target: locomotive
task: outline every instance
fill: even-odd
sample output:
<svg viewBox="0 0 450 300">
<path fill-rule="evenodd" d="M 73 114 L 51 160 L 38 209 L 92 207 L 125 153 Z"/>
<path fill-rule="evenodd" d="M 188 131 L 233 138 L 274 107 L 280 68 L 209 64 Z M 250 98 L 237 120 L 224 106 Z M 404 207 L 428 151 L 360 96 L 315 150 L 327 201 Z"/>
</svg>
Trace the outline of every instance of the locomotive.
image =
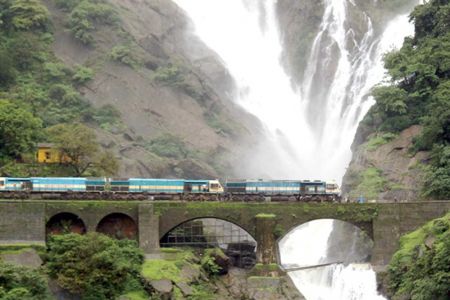
<svg viewBox="0 0 450 300">
<path fill-rule="evenodd" d="M 89 178 L 67 177 L 38 177 L 22 178 L 0 177 L 0 198 L 7 199 L 13 198 L 18 199 L 64 199 L 71 200 L 84 199 L 153 200 L 184 200 L 227 201 L 314 201 L 322 202 L 326 201 L 331 202 L 340 200 L 340 190 L 338 185 L 333 182 L 301 180 L 227 180 L 223 187 L 219 180 L 158 179 L 144 178 Z"/>
</svg>

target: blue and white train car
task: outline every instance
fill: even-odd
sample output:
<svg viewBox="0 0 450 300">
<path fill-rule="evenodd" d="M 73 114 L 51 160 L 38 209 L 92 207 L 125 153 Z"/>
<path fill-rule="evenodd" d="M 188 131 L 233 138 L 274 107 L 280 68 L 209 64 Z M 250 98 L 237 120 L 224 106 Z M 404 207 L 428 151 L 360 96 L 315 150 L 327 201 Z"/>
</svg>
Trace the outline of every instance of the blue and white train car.
<svg viewBox="0 0 450 300">
<path fill-rule="evenodd" d="M 86 192 L 86 178 L 66 177 L 55 178 L 47 177 L 46 178 L 42 177 L 33 177 L 30 178 L 32 186 L 32 190 L 35 192 L 67 192 L 71 191 L 76 192 Z"/>
<path fill-rule="evenodd" d="M 0 191 L 24 191 L 31 190 L 32 188 L 31 179 L 29 178 L 18 178 L 0 177 Z"/>
<path fill-rule="evenodd" d="M 135 178 L 131 178 L 128 180 L 129 186 L 129 191 L 131 192 L 144 193 L 142 192 L 149 193 L 153 193 L 157 194 L 164 193 L 171 193 L 169 194 L 178 193 L 183 193 L 184 189 L 184 180 L 180 179 L 157 179 Z"/>
</svg>

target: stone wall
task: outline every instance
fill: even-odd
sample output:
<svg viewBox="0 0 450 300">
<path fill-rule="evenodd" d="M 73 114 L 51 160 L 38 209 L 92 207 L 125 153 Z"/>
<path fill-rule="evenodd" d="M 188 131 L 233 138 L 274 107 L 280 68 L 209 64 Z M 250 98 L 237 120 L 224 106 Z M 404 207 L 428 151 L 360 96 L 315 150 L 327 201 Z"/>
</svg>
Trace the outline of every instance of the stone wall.
<svg viewBox="0 0 450 300">
<path fill-rule="evenodd" d="M 273 236 L 273 240 L 280 238 L 294 228 L 311 220 L 330 218 L 349 222 L 365 231 L 374 241 L 372 262 L 376 265 L 386 265 L 398 246 L 398 240 L 400 236 L 417 228 L 430 220 L 441 216 L 450 210 L 450 202 L 423 202 L 401 203 L 365 204 L 348 203 L 344 204 L 316 203 L 310 204 L 290 202 L 286 203 L 240 203 L 218 202 L 161 202 L 143 201 L 139 202 L 99 201 L 11 201 L 0 201 L 0 243 L 24 242 L 29 243 L 44 243 L 46 222 L 54 215 L 64 212 L 73 213 L 82 219 L 89 231 L 95 231 L 98 224 L 104 217 L 112 213 L 122 213 L 132 218 L 138 226 L 138 237 L 140 246 L 148 253 L 158 251 L 160 238 L 172 229 L 187 221 L 198 218 L 217 218 L 231 222 L 241 227 L 254 237 L 260 245 L 265 244 L 261 237 Z M 256 229 L 259 223 L 257 215 L 271 214 L 271 226 L 266 226 L 263 233 Z M 272 247 L 276 247 L 275 243 L 269 243 Z M 276 251 L 276 249 L 260 249 L 265 250 Z"/>
</svg>

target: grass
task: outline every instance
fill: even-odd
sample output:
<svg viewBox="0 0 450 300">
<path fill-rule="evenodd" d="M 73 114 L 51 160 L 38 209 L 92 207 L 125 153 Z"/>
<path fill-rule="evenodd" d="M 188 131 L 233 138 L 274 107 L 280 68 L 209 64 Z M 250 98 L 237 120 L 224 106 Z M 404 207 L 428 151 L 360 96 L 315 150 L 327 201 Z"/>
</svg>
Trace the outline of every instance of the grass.
<svg viewBox="0 0 450 300">
<path fill-rule="evenodd" d="M 381 172 L 378 168 L 370 167 L 365 170 L 359 174 L 359 182 L 360 182 L 357 186 L 350 194 L 352 198 L 356 198 L 360 196 L 364 197 L 368 200 L 374 200 L 378 199 L 379 194 L 384 191 L 387 187 L 387 180 L 383 177 Z"/>
<path fill-rule="evenodd" d="M 369 151 L 374 151 L 378 149 L 381 146 L 391 141 L 397 137 L 397 135 L 392 133 L 385 133 L 381 134 L 378 134 L 369 139 L 369 141 L 365 144 L 365 148 Z"/>
<path fill-rule="evenodd" d="M 131 291 L 133 292 L 129 292 L 122 296 L 126 299 L 129 300 L 145 300 L 149 299 L 149 295 L 147 294 L 143 291 Z"/>
<path fill-rule="evenodd" d="M 171 261 L 159 259 L 153 260 L 146 260 L 143 265 L 142 274 L 146 279 L 151 280 L 157 280 L 166 279 L 170 280 L 174 282 L 180 282 L 182 281 L 180 268 L 177 266 L 176 261 Z"/>
</svg>

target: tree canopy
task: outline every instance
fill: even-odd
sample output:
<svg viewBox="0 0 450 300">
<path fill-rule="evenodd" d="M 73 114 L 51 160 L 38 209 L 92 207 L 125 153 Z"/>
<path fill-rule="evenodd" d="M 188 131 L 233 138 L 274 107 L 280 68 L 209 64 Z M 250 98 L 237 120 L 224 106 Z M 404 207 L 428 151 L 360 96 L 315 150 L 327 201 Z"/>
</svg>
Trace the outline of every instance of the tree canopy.
<svg viewBox="0 0 450 300">
<path fill-rule="evenodd" d="M 406 235 L 400 239 L 400 248 L 394 255 L 388 267 L 388 278 L 390 291 L 393 300 L 398 299 L 431 299 L 441 300 L 448 299 L 450 281 L 450 212 L 442 218 L 433 220 L 417 230 Z"/>
<path fill-rule="evenodd" d="M 144 258 L 143 252 L 138 247 L 136 241 L 126 240 L 116 240 L 98 233 L 89 233 L 85 235 L 69 234 L 51 236 L 48 242 L 48 250 L 45 259 L 45 265 L 48 271 L 50 277 L 55 279 L 60 286 L 75 294 L 81 295 L 82 299 L 115 299 L 124 289 L 127 281 L 139 276 L 142 266 Z"/>
<path fill-rule="evenodd" d="M 49 294 L 48 292 L 46 277 L 40 273 L 39 270 L 33 270 L 26 267 L 22 267 L 0 262 L 0 299 L 5 300 L 15 300 L 19 299 L 24 300 L 41 300 L 48 299 Z"/>
<path fill-rule="evenodd" d="M 16 157 L 25 152 L 32 150 L 42 134 L 41 135 L 42 121 L 38 118 L 34 117 L 31 112 L 7 100 L 0 100 L 0 157 Z"/>
<path fill-rule="evenodd" d="M 118 169 L 118 163 L 114 156 L 109 152 L 100 150 L 100 146 L 96 140 L 96 136 L 93 130 L 86 126 L 81 124 L 59 124 L 47 129 L 47 133 L 51 141 L 55 143 L 57 148 L 61 151 L 62 155 L 68 158 L 67 164 L 69 164 L 74 169 L 76 176 L 82 176 L 87 174 L 94 175 L 114 175 Z"/>
</svg>

